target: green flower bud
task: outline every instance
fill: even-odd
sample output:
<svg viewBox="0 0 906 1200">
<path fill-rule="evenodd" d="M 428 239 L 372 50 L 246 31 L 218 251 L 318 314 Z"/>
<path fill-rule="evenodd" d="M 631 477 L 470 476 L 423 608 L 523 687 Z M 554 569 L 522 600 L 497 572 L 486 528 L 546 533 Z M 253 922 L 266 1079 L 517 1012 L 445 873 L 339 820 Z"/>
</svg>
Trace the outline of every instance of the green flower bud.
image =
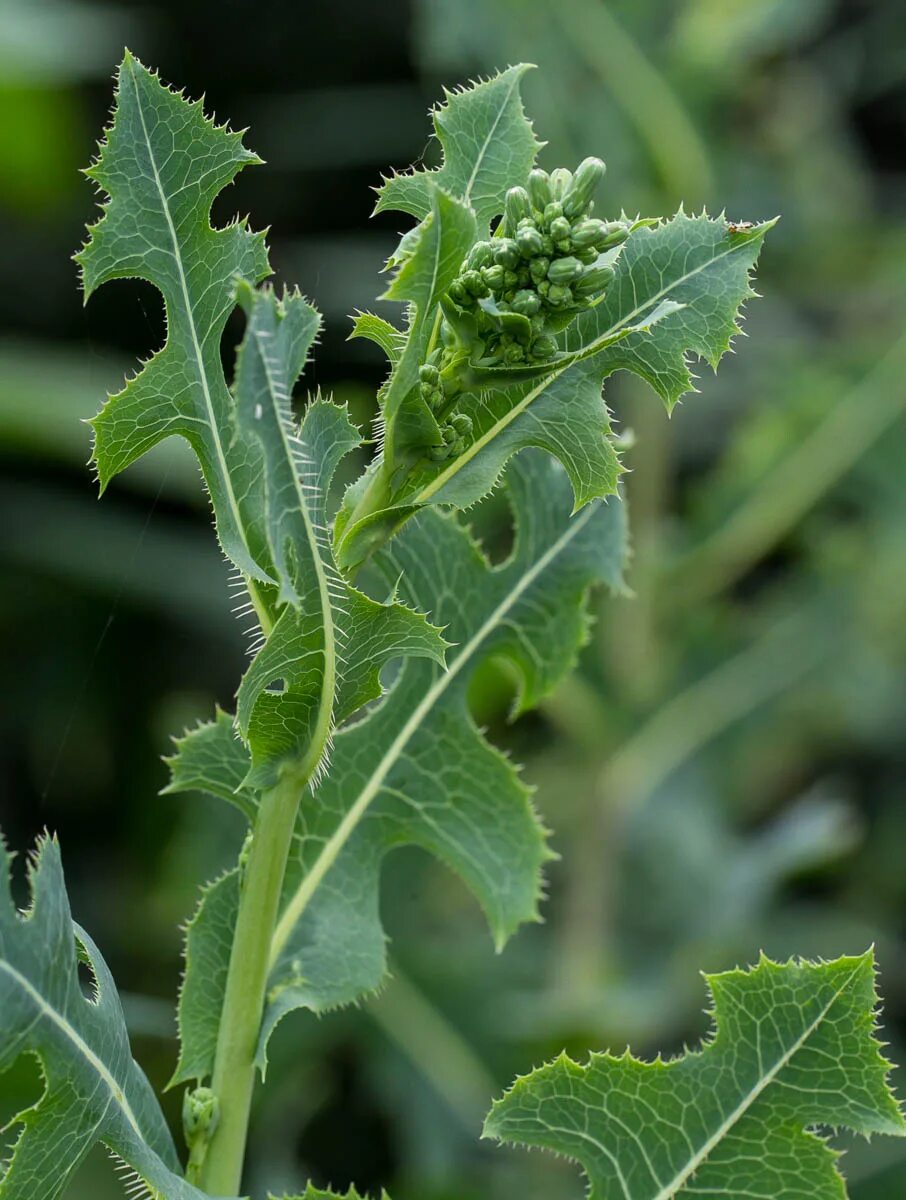
<svg viewBox="0 0 906 1200">
<path fill-rule="evenodd" d="M 612 228 L 604 222 L 594 218 L 587 218 L 573 224 L 571 238 L 574 246 L 578 249 L 603 246 Z"/>
<path fill-rule="evenodd" d="M 529 195 L 525 188 L 519 187 L 513 187 L 507 191 L 505 202 L 505 210 L 507 229 L 514 230 L 519 224 L 520 220 L 527 217 L 531 218 L 532 210 Z"/>
<path fill-rule="evenodd" d="M 552 195 L 555 200 L 561 200 L 572 181 L 572 174 L 568 169 L 560 167 L 554 170 L 551 174 L 550 179 Z"/>
<path fill-rule="evenodd" d="M 605 266 L 601 267 L 594 267 L 585 271 L 575 286 L 576 295 L 589 296 L 603 291 L 612 281 L 614 277 L 614 272 L 612 268 Z"/>
<path fill-rule="evenodd" d="M 543 218 L 545 223 L 549 228 L 552 222 L 563 217 L 562 205 L 557 201 L 553 201 L 545 207 Z"/>
<path fill-rule="evenodd" d="M 572 233 L 572 228 L 569 221 L 563 216 L 554 218 L 550 223 L 549 230 L 550 235 L 555 242 L 566 240 L 570 238 Z"/>
<path fill-rule="evenodd" d="M 525 361 L 525 351 L 523 347 L 517 344 L 508 346 L 504 354 L 504 362 L 508 364 L 516 364 Z"/>
<path fill-rule="evenodd" d="M 550 179 L 546 171 L 536 167 L 530 174 L 528 180 L 528 191 L 533 207 L 542 212 L 552 198 Z"/>
<path fill-rule="evenodd" d="M 423 364 L 419 369 L 419 377 L 422 383 L 437 386 L 440 376 L 438 368 L 431 364 Z"/>
<path fill-rule="evenodd" d="M 495 247 L 491 242 L 485 241 L 480 241 L 473 246 L 466 257 L 462 270 L 476 270 L 492 261 Z"/>
<path fill-rule="evenodd" d="M 473 427 L 473 423 L 470 417 L 465 414 L 457 413 L 452 416 L 450 422 L 454 430 L 458 436 L 464 438 L 471 435 Z"/>
<path fill-rule="evenodd" d="M 505 271 L 504 284 L 506 288 L 513 289 L 517 287 L 519 283 L 519 273 L 514 270 L 509 270 Z"/>
<path fill-rule="evenodd" d="M 570 286 L 555 284 L 551 283 L 547 298 L 548 304 L 553 308 L 561 309 L 571 305 L 573 300 L 573 294 Z"/>
<path fill-rule="evenodd" d="M 462 285 L 472 296 L 479 297 L 484 297 L 488 295 L 490 290 L 478 270 L 468 270 L 462 274 L 460 278 Z"/>
<path fill-rule="evenodd" d="M 582 264 L 576 257 L 564 257 L 553 261 L 548 271 L 548 277 L 552 284 L 562 285 L 571 283 L 582 276 L 584 269 Z"/>
<path fill-rule="evenodd" d="M 544 255 L 531 260 L 529 266 L 529 273 L 533 282 L 538 283 L 547 276 L 548 269 L 550 265 L 550 259 Z"/>
<path fill-rule="evenodd" d="M 213 1135 L 219 1120 L 219 1101 L 212 1089 L 205 1087 L 198 1087 L 193 1090 L 187 1090 L 184 1095 L 182 1116 L 186 1141 L 191 1147 L 200 1141 L 207 1142 Z"/>
<path fill-rule="evenodd" d="M 506 269 L 511 269 L 519 263 L 520 259 L 519 248 L 516 243 L 512 238 L 503 238 L 498 240 L 497 244 L 494 248 L 494 261 Z"/>
<path fill-rule="evenodd" d="M 541 299 L 537 292 L 525 289 L 517 292 L 512 301 L 512 307 L 513 311 L 522 315 L 530 317 L 538 313 L 541 307 Z"/>
<path fill-rule="evenodd" d="M 481 267 L 481 276 L 492 292 L 498 292 L 502 290 L 504 283 L 506 273 L 504 267 L 498 264 Z"/>
<path fill-rule="evenodd" d="M 555 248 L 553 240 L 549 235 L 545 234 L 542 237 L 542 245 L 541 252 L 543 256 L 550 258 L 553 256 Z"/>
<path fill-rule="evenodd" d="M 585 265 L 590 265 L 596 262 L 599 256 L 599 251 L 593 246 L 575 251 L 575 256 Z"/>
<path fill-rule="evenodd" d="M 452 301 L 461 307 L 465 307 L 469 305 L 473 302 L 472 298 L 466 291 L 461 281 L 458 279 L 451 284 L 449 291 L 449 295 Z"/>
<path fill-rule="evenodd" d="M 534 257 L 542 252 L 542 235 L 538 229 L 533 226 L 520 229 L 517 234 L 516 241 L 520 252 L 525 259 Z"/>
<path fill-rule="evenodd" d="M 604 249 L 608 249 L 619 245 L 627 240 L 631 232 L 630 226 L 621 222 L 613 222 L 606 225 L 607 233 L 604 241 L 599 248 Z"/>
<path fill-rule="evenodd" d="M 540 337 L 536 338 L 531 347 L 531 356 L 540 360 L 548 360 L 554 357 L 558 350 L 558 347 L 555 339 L 549 335 L 543 335 Z"/>
<path fill-rule="evenodd" d="M 605 173 L 605 164 L 597 157 L 587 157 L 579 166 L 574 174 L 571 182 L 563 194 L 564 215 L 571 218 L 578 216 L 585 211 Z"/>
<path fill-rule="evenodd" d="M 539 295 L 545 298 L 548 296 L 551 285 L 549 281 L 545 279 L 538 283 L 536 289 Z"/>
</svg>

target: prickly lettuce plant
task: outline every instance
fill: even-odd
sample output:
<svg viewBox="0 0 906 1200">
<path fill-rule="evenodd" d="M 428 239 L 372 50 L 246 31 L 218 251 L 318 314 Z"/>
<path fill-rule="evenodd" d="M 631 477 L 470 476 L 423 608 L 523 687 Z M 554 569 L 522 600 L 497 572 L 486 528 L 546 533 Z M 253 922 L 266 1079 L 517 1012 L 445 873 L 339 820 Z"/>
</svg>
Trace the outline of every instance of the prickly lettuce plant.
<svg viewBox="0 0 906 1200">
<path fill-rule="evenodd" d="M 163 438 L 180 434 L 198 455 L 219 539 L 259 633 L 231 715 L 220 711 L 177 740 L 169 765 L 171 792 L 205 791 L 238 808 L 249 826 L 236 866 L 204 889 L 188 928 L 174 1085 L 184 1086 L 184 1154 L 180 1160 L 152 1090 L 131 1055 L 117 992 L 97 948 L 71 918 L 56 841 L 43 841 L 29 866 L 30 908 L 18 913 L 11 898 L 11 855 L 0 847 L 0 1070 L 27 1053 L 40 1059 L 45 1094 L 18 1118 L 11 1156 L 0 1174 L 1 1200 L 56 1198 L 97 1141 L 122 1163 L 130 1195 L 174 1200 L 239 1194 L 251 1096 L 277 1022 L 297 1008 L 321 1013 L 374 992 L 388 969 L 377 898 L 384 855 L 404 843 L 424 847 L 461 875 L 483 909 L 497 947 L 538 912 L 548 840 L 519 772 L 474 725 L 466 695 L 473 672 L 491 658 L 506 660 L 519 682 L 515 716 L 537 703 L 570 669 L 586 635 L 591 587 L 621 588 L 627 538 L 618 456 L 602 394 L 603 380 L 621 368 L 645 378 L 670 408 L 691 386 L 690 355 L 716 365 L 730 343 L 767 228 L 680 213 L 666 221 L 598 215 L 605 166 L 596 158 L 549 174 L 534 166 L 539 144 L 520 104 L 521 66 L 447 97 L 434 116 L 443 165 L 385 179 L 377 203 L 414 219 L 391 260 L 386 298 L 404 305 L 399 326 L 361 312 L 352 332 L 379 343 L 390 363 L 378 396 L 377 455 L 338 503 L 332 485 L 338 466 L 363 440 L 344 410 L 318 394 L 295 406 L 293 397 L 319 329 L 318 313 L 299 293 L 270 290 L 265 240 L 241 222 L 212 229 L 209 212 L 216 195 L 255 159 L 238 134 L 216 124 L 127 54 L 119 70 L 114 117 L 89 176 L 103 193 L 103 211 L 78 256 L 86 298 L 109 279 L 140 277 L 160 288 L 167 312 L 167 342 L 93 419 L 95 464 L 102 486 Z M 650 1200 L 689 1195 L 829 1198 L 846 1194 L 833 1151 L 812 1131 L 816 1125 L 901 1135 L 904 1127 L 873 1032 L 877 1001 L 869 956 L 830 964 L 772 963 L 710 979 L 717 1030 L 703 1051 L 666 1064 L 595 1055 L 584 1067 L 562 1058 L 522 1079 L 491 1110 L 487 1134 L 572 1155 L 587 1169 L 594 1197 Z M 513 551 L 493 565 L 459 513 L 499 487 L 513 515 Z M 229 377 L 221 364 L 221 336 L 236 307 L 245 315 L 245 332 Z M 79 980 L 80 962 L 94 978 L 88 995 Z"/>
</svg>

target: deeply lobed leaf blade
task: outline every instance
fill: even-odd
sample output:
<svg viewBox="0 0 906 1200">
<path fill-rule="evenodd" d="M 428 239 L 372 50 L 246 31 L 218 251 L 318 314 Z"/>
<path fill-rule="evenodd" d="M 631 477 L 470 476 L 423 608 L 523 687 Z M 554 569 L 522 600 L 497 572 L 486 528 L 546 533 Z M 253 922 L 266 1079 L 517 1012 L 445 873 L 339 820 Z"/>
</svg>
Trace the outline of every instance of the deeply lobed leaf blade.
<svg viewBox="0 0 906 1200">
<path fill-rule="evenodd" d="M 40 1061 L 46 1089 L 38 1103 L 14 1118 L 21 1128 L 9 1162 L 0 1172 L 1 1200 L 53 1200 L 62 1194 L 71 1176 L 98 1141 L 129 1166 L 161 1200 L 203 1200 L 202 1193 L 179 1177 L 179 1165 L 167 1126 L 147 1079 L 132 1058 L 123 1013 L 111 975 L 93 941 L 72 922 L 57 842 L 42 840 L 30 868 L 31 906 L 26 914 L 16 912 L 10 886 L 11 857 L 0 838 L 0 1072 L 12 1065 L 23 1054 L 35 1054 Z M 93 999 L 83 995 L 78 973 L 79 956 L 89 964 L 97 987 Z"/>
<path fill-rule="evenodd" d="M 426 511 L 393 543 L 381 562 L 389 579 L 400 579 L 405 597 L 445 623 L 453 645 L 445 673 L 425 661 L 408 661 L 389 695 L 364 720 L 338 731 L 332 768 L 315 793 L 304 796 L 286 880 L 283 913 L 275 944 L 261 1056 L 272 1028 L 286 1012 L 301 1006 L 320 1011 L 353 1001 L 379 986 L 386 970 L 385 939 L 377 909 L 382 858 L 398 844 L 416 844 L 435 854 L 463 877 L 480 901 L 499 947 L 522 921 L 536 919 L 541 867 L 549 854 L 526 787 L 513 766 L 486 742 L 469 717 L 465 695 L 471 670 L 490 655 L 506 657 L 522 681 L 519 708 L 534 705 L 570 667 L 587 630 L 583 597 L 593 581 L 619 586 L 626 542 L 622 505 L 596 503 L 570 521 L 570 487 L 561 469 L 542 455 L 528 453 L 512 466 L 509 483 L 518 527 L 514 556 L 503 566 L 492 569 L 457 519 Z M 213 886 L 190 930 L 186 981 L 203 968 L 207 984 L 215 975 L 210 959 L 238 901 L 238 875 L 234 872 Z M 185 1053 L 199 1075 L 208 1069 L 217 1028 L 209 1019 L 207 1034 Z M 206 1016 L 195 1006 L 191 1023 L 197 1031 Z"/>
<path fill-rule="evenodd" d="M 707 977 L 714 1008 L 715 1031 L 702 1050 L 668 1062 L 643 1063 L 629 1056 L 594 1055 L 582 1066 L 564 1056 L 522 1078 L 491 1108 L 484 1134 L 506 1142 L 546 1148 L 579 1161 L 588 1175 L 592 1200 L 671 1200 L 675 1197 L 746 1195 L 764 1200 L 838 1200 L 847 1194 L 832 1151 L 813 1131 L 815 1126 L 847 1127 L 860 1134 L 906 1135 L 906 1124 L 886 1080 L 889 1068 L 873 1032 L 877 1002 L 872 953 L 828 963 L 774 963 L 763 957 L 756 968 Z"/>
</svg>

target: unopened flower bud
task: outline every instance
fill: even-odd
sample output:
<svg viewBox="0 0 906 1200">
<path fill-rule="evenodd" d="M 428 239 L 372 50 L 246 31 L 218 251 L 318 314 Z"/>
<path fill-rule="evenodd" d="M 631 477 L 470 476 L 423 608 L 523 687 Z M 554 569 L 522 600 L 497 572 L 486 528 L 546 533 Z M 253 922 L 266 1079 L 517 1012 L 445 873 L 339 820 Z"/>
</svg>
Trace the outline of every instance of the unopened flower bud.
<svg viewBox="0 0 906 1200">
<path fill-rule="evenodd" d="M 572 218 L 580 215 L 585 211 L 604 175 L 606 167 L 603 161 L 595 157 L 588 157 L 579 165 L 563 195 L 563 209 L 566 216 Z"/>
</svg>

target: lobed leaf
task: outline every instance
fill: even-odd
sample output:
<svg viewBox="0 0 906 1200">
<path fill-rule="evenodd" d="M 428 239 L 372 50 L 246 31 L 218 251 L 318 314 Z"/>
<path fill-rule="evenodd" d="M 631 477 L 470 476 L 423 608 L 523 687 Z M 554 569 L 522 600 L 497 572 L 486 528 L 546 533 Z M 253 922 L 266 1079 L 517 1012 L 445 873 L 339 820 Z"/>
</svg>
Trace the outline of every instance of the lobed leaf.
<svg viewBox="0 0 906 1200">
<path fill-rule="evenodd" d="M 866 1136 L 876 1133 L 904 1136 L 906 1124 L 887 1082 L 888 1067 L 873 1032 L 877 1007 L 872 953 L 828 963 L 790 962 L 781 966 L 763 957 L 757 967 L 706 977 L 713 1004 L 714 1033 L 702 1050 L 671 1061 L 640 1062 L 629 1055 L 594 1054 L 584 1066 L 564 1056 L 520 1079 L 491 1109 L 484 1135 L 515 1144 L 546 1148 L 579 1161 L 589 1178 L 589 1200 L 671 1200 L 675 1197 L 743 1196 L 758 1200 L 841 1200 L 847 1193 L 832 1150 L 813 1129 L 846 1127 Z"/>
<path fill-rule="evenodd" d="M 260 439 L 266 481 L 266 522 L 274 557 L 288 583 L 294 603 L 285 604 L 238 688 L 237 724 L 252 753 L 248 784 L 264 788 L 274 783 L 282 762 L 293 761 L 303 781 L 318 770 L 334 725 L 380 694 L 379 671 L 385 662 L 403 655 L 427 655 L 442 661 L 445 644 L 440 632 L 419 614 L 396 603 L 381 605 L 351 586 L 338 571 L 333 558 L 328 524 L 327 495 L 337 465 L 361 440 L 344 409 L 317 397 L 309 406 L 297 431 L 290 407 L 291 392 L 310 344 L 310 308 L 296 293 L 278 300 L 269 289 L 255 291 L 243 282 L 239 294 L 249 320 L 238 358 L 235 391 L 239 426 L 249 440 Z"/>
<path fill-rule="evenodd" d="M 165 437 L 181 434 L 197 454 L 213 503 L 220 542 L 226 554 L 252 579 L 278 583 L 277 568 L 270 558 L 263 518 L 264 476 L 259 446 L 237 435 L 232 401 L 221 366 L 221 336 L 234 305 L 236 277 L 258 281 L 270 272 L 263 235 L 250 232 L 243 220 L 215 231 L 208 216 L 215 197 L 245 166 L 261 161 L 242 145 L 242 136 L 205 118 L 200 102 L 191 102 L 166 87 L 127 51 L 117 74 L 115 112 L 96 161 L 87 173 L 110 198 L 78 256 L 86 299 L 110 279 L 143 278 L 162 292 L 167 320 L 167 342 L 91 421 L 95 436 L 93 456 L 102 486 Z"/>
<path fill-rule="evenodd" d="M 494 487 L 509 457 L 530 445 L 554 454 L 568 472 L 577 509 L 594 497 L 613 494 L 622 468 L 612 440 L 609 414 L 601 392 L 604 381 L 617 370 L 629 370 L 648 381 L 670 409 L 694 384 L 688 362 L 690 353 L 705 359 L 715 370 L 738 330 L 742 302 L 754 295 L 749 279 L 770 221 L 739 234 L 723 218 L 691 217 L 681 212 L 669 221 L 635 230 L 614 263 L 615 277 L 600 303 L 582 315 L 560 336 L 561 358 L 543 378 L 507 379 L 496 384 L 490 371 L 485 383 L 460 399 L 457 409 L 472 419 L 473 433 L 463 453 L 439 465 L 423 458 L 411 471 L 390 505 L 351 525 L 339 525 L 341 562 L 357 563 L 420 507 L 434 503 L 468 507 Z"/>
<path fill-rule="evenodd" d="M 283 909 L 274 943 L 268 1006 L 259 1050 L 262 1065 L 270 1032 L 285 1013 L 300 1006 L 320 1011 L 351 1002 L 379 986 L 386 970 L 385 938 L 379 916 L 379 880 L 383 857 L 396 846 L 413 843 L 435 854 L 463 877 L 482 905 L 499 949 L 520 923 L 537 918 L 541 866 L 550 855 L 526 788 L 513 765 L 488 744 L 469 716 L 466 694 L 471 671 L 488 657 L 502 657 L 511 663 L 521 682 L 517 712 L 533 705 L 569 670 L 586 631 L 585 594 L 594 581 L 620 586 L 626 534 L 621 504 L 596 502 L 571 521 L 570 486 L 562 471 L 546 457 L 529 453 L 514 463 L 507 477 L 518 531 L 513 556 L 501 567 L 491 567 L 457 519 L 430 511 L 421 514 L 380 558 L 382 568 L 412 603 L 429 609 L 454 641 L 445 672 L 426 660 L 407 660 L 389 695 L 362 720 L 338 731 L 330 774 L 303 799 L 285 883 Z M 225 980 L 228 950 L 222 931 L 231 925 L 238 899 L 238 875 L 235 871 L 210 888 L 188 933 L 186 982 L 181 1015 L 184 1042 L 181 1078 L 203 1077 L 209 1072 L 216 1035 L 216 1005 L 199 1003 L 194 978 Z"/>
<path fill-rule="evenodd" d="M 538 141 L 524 112 L 520 92 L 521 79 L 531 66 L 519 64 L 467 88 L 445 92 L 445 103 L 432 111 L 435 133 L 443 152 L 443 164 L 436 170 L 416 169 L 387 178 L 378 190 L 377 213 L 389 209 L 409 213 L 421 222 L 432 210 L 432 185 L 436 185 L 474 210 L 479 226 L 487 227 L 492 219 L 502 213 L 507 189 L 527 176 L 543 143 Z"/>
<path fill-rule="evenodd" d="M 178 1160 L 164 1118 L 145 1075 L 132 1058 L 122 1009 L 109 971 L 94 943 L 72 920 L 56 840 L 43 840 L 29 868 L 31 907 L 24 914 L 15 911 L 10 884 L 11 857 L 0 838 L 0 1072 L 8 1069 L 22 1054 L 34 1054 L 40 1062 L 45 1088 L 39 1102 L 13 1119 L 21 1128 L 9 1162 L 0 1169 L 0 1199 L 7 1200 L 52 1200 L 62 1194 L 69 1180 L 93 1146 L 100 1142 L 161 1200 L 203 1200 L 203 1194 L 180 1177 Z M 77 971 L 80 958 L 89 965 L 96 983 L 93 998 L 84 996 Z"/>
</svg>

